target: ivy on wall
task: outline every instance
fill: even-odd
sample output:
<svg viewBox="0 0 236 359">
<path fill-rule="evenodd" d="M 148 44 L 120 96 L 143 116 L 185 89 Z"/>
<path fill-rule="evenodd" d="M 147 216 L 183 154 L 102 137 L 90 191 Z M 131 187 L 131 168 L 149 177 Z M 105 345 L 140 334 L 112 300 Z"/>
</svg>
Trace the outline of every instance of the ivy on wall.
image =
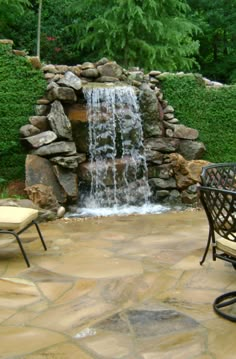
<svg viewBox="0 0 236 359">
<path fill-rule="evenodd" d="M 43 95 L 45 88 L 45 81 L 42 72 L 33 68 L 29 60 L 25 57 L 15 55 L 12 51 L 11 45 L 7 44 L 0 44 L 0 178 L 9 181 L 13 179 L 24 179 L 25 171 L 25 161 L 26 153 L 20 142 L 19 133 L 20 127 L 28 123 L 28 118 L 35 113 L 34 108 L 37 100 Z"/>
<path fill-rule="evenodd" d="M 183 124 L 189 127 L 196 128 L 199 132 L 199 140 L 205 144 L 207 151 L 204 157 L 208 161 L 217 163 L 222 162 L 236 162 L 236 86 L 226 86 L 218 88 L 206 88 L 200 76 L 188 75 L 179 76 L 175 75 L 165 75 L 161 81 L 161 85 L 164 96 L 175 109 L 175 117 Z"/>
</svg>

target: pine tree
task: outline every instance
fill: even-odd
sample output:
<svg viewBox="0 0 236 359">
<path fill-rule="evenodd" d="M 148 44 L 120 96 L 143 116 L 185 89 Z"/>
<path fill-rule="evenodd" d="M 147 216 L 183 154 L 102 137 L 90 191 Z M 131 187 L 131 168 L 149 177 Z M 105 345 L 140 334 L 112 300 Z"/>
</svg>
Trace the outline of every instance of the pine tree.
<svg viewBox="0 0 236 359">
<path fill-rule="evenodd" d="M 71 8 L 73 12 L 77 11 L 78 19 L 72 26 L 78 36 L 77 44 L 80 49 L 89 55 L 96 53 L 97 58 L 105 56 L 114 59 L 124 66 L 132 66 L 138 64 L 145 69 L 176 70 L 189 70 L 195 62 L 194 57 L 198 50 L 198 41 L 193 41 L 193 34 L 197 32 L 198 28 L 188 19 L 188 14 L 189 8 L 185 0 L 109 0 L 109 7 L 106 0 L 88 0 L 74 3 Z"/>
</svg>

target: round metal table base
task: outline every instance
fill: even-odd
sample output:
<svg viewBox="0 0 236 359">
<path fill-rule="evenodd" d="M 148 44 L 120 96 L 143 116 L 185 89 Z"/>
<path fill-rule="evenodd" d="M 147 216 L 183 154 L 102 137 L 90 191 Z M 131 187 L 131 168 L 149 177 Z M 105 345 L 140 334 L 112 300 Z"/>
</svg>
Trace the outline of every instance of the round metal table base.
<svg viewBox="0 0 236 359">
<path fill-rule="evenodd" d="M 216 313 L 222 317 L 233 322 L 236 322 L 236 308 L 233 314 L 223 311 L 222 309 L 231 305 L 236 304 L 236 291 L 232 291 L 224 294 L 216 298 L 213 304 L 213 307 Z"/>
</svg>

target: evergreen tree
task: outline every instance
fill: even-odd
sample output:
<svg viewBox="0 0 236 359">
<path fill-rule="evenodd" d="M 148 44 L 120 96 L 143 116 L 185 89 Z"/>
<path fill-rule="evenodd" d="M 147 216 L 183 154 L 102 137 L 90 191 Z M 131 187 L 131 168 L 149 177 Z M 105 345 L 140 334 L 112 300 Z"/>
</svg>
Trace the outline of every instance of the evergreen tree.
<svg viewBox="0 0 236 359">
<path fill-rule="evenodd" d="M 206 76 L 213 80 L 217 80 L 227 83 L 232 82 L 236 82 L 236 39 L 235 35 L 236 31 L 236 0 L 188 0 L 188 2 L 194 12 L 199 25 L 202 29 L 202 32 L 198 38 L 200 42 L 200 47 L 198 61 L 201 67 L 201 72 Z"/>
<path fill-rule="evenodd" d="M 8 37 L 6 36 L 7 32 L 7 29 L 10 24 L 13 24 L 17 17 L 23 13 L 26 6 L 30 4 L 28 0 L 0 0 L 0 37 Z"/>
<path fill-rule="evenodd" d="M 198 49 L 198 41 L 192 40 L 193 34 L 199 30 L 188 18 L 188 14 L 189 8 L 185 0 L 110 0 L 107 7 L 107 0 L 86 0 L 88 1 L 73 2 L 71 8 L 71 13 L 76 14 L 78 17 L 71 27 L 76 35 L 75 40 L 78 48 L 91 59 L 95 60 L 101 57 L 106 56 L 115 60 L 124 66 L 131 66 L 139 64 L 142 68 L 149 69 L 154 68 L 162 70 L 189 70 L 195 62 L 194 56 Z"/>
</svg>

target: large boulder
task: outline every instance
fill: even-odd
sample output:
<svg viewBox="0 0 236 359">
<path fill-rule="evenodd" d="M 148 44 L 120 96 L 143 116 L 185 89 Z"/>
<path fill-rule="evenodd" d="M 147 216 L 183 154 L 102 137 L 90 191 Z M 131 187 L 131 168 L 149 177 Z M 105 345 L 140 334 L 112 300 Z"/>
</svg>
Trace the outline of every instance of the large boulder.
<svg viewBox="0 0 236 359">
<path fill-rule="evenodd" d="M 39 156 L 31 155 L 27 155 L 26 160 L 25 168 L 26 172 L 26 177 L 25 181 L 26 187 L 30 187 L 34 185 L 42 184 L 51 187 L 54 194 L 59 203 L 65 203 L 67 199 L 66 192 L 60 184 L 53 170 L 53 167 L 50 161 L 46 159 Z"/>
<path fill-rule="evenodd" d="M 178 189 L 182 190 L 201 181 L 200 177 L 202 170 L 203 167 L 209 164 L 209 162 L 208 161 L 200 160 L 194 160 L 188 161 L 183 158 L 180 154 L 174 153 L 169 155 L 172 167 L 175 177 Z"/>
</svg>

